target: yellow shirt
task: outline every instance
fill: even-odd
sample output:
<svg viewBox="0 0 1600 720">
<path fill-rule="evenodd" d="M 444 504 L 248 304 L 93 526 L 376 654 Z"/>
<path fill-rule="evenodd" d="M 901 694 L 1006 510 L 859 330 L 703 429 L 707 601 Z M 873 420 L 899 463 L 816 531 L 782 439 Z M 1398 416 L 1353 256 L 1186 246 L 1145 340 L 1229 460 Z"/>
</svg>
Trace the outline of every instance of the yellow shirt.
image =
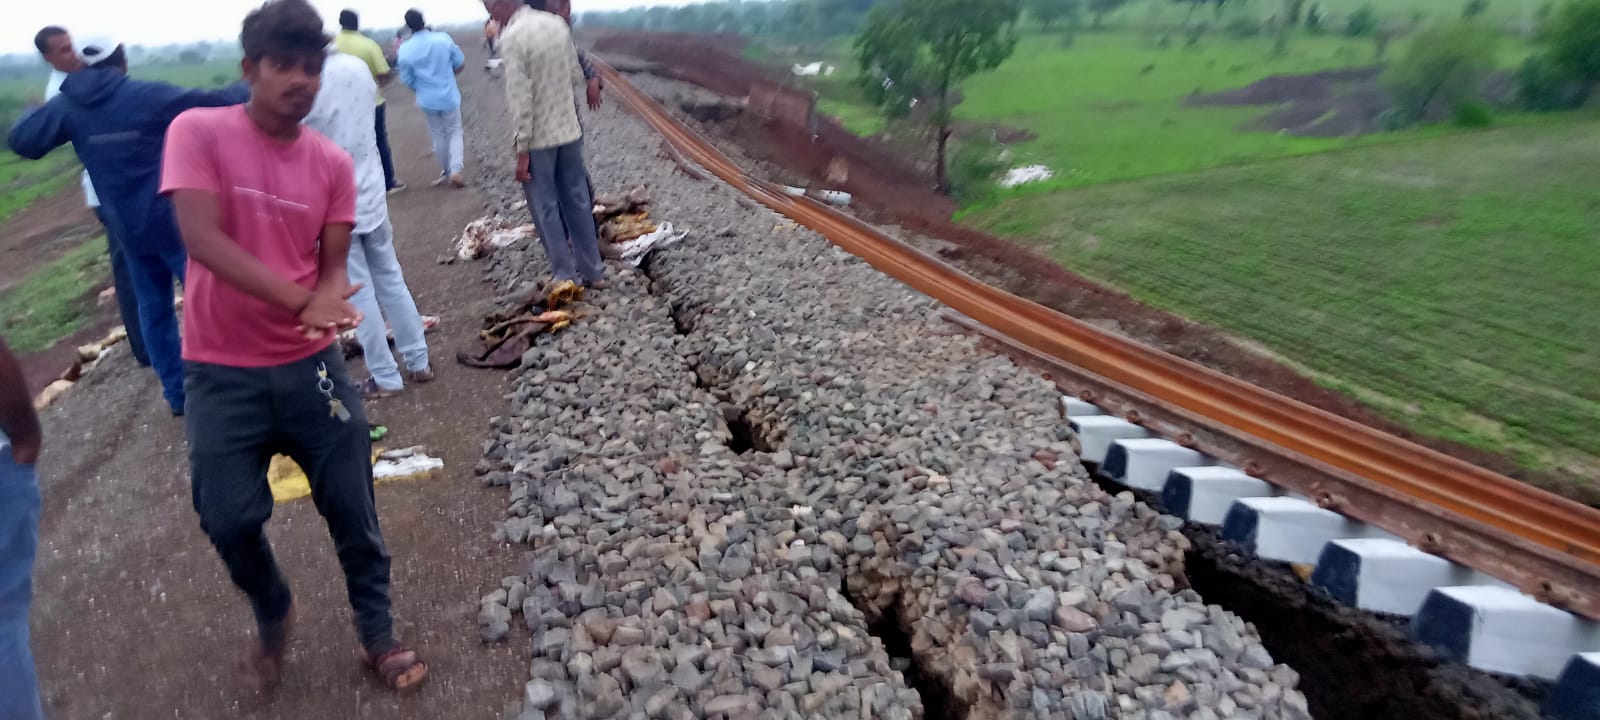
<svg viewBox="0 0 1600 720">
<path fill-rule="evenodd" d="M 391 72 L 391 68 L 381 48 L 376 42 L 356 31 L 343 30 L 335 37 L 334 45 L 342 53 L 351 55 L 361 60 L 367 65 L 375 79 Z M 385 101 L 380 89 L 377 98 L 377 105 L 383 105 Z"/>
</svg>

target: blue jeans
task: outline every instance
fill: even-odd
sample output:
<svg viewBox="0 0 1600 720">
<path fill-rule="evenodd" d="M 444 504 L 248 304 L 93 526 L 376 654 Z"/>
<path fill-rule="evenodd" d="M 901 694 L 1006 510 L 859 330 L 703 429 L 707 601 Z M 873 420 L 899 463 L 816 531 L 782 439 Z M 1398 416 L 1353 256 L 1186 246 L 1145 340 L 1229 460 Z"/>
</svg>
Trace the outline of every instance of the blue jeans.
<svg viewBox="0 0 1600 720">
<path fill-rule="evenodd" d="M 108 216 L 101 208 L 96 207 L 95 212 L 107 234 L 108 251 L 112 267 L 113 281 L 120 316 L 127 332 L 130 349 L 139 365 L 147 366 L 151 365 L 143 340 L 143 331 L 139 318 L 137 298 L 128 264 L 127 253 Z"/>
<path fill-rule="evenodd" d="M 175 413 L 184 409 L 183 367 L 177 317 L 174 309 L 174 279 L 182 282 L 185 276 L 187 257 L 182 245 L 147 254 L 128 252 L 126 258 L 138 303 L 138 310 L 145 346 L 152 365 L 162 385 L 165 398 Z"/>
<path fill-rule="evenodd" d="M 462 172 L 464 165 L 464 150 L 463 127 L 460 107 L 451 110 L 441 111 L 423 110 L 430 133 L 434 154 L 441 167 L 442 175 L 452 175 Z"/>
<path fill-rule="evenodd" d="M 350 283 L 363 286 L 350 301 L 365 317 L 356 331 L 369 372 L 381 388 L 391 390 L 403 388 L 404 383 L 394 356 L 389 349 L 385 321 L 393 331 L 396 347 L 409 371 L 418 372 L 430 369 L 423 323 L 405 279 L 393 246 L 393 230 L 390 221 L 386 220 L 372 232 L 353 234 L 347 266 Z"/>
<path fill-rule="evenodd" d="M 34 467 L 14 462 L 9 444 L 0 445 L 0 669 L 0 715 L 10 720 L 39 720 L 43 718 L 34 663 L 29 642 L 29 609 L 31 602 L 31 576 L 36 553 L 41 499 Z"/>
<path fill-rule="evenodd" d="M 604 273 L 593 214 L 593 201 L 584 160 L 582 139 L 565 145 L 530 152 L 530 172 L 532 179 L 523 186 L 529 209 L 551 266 L 554 279 L 591 283 L 602 280 Z"/>
</svg>

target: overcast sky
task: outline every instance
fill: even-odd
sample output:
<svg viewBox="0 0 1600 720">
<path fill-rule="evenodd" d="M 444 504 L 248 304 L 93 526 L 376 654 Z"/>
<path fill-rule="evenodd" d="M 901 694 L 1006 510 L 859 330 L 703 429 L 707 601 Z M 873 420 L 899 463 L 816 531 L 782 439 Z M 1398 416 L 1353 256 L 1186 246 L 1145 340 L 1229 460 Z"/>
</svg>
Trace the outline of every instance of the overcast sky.
<svg viewBox="0 0 1600 720">
<path fill-rule="evenodd" d="M 7 34 L 0 34 L 0 53 L 31 52 L 33 33 L 47 25 L 62 25 L 78 38 L 109 37 L 130 44 L 160 44 L 236 38 L 242 18 L 263 0 L 156 0 L 152 2 L 131 2 L 127 0 L 78 0 L 60 5 L 42 0 L 5 0 Z M 310 0 L 323 14 L 330 27 L 336 27 L 338 11 L 351 7 L 361 14 L 363 27 L 399 27 L 406 9 L 417 7 L 432 23 L 449 24 L 486 18 L 481 0 Z M 623 9 L 644 5 L 685 5 L 695 0 L 572 0 L 575 12 Z"/>
</svg>

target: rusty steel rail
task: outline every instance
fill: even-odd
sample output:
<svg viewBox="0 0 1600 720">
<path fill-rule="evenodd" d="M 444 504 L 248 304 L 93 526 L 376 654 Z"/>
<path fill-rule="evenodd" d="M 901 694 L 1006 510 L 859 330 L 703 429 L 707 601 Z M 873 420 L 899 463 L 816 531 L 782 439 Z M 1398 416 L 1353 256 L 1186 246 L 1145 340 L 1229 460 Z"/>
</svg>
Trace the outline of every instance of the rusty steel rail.
<svg viewBox="0 0 1600 720">
<path fill-rule="evenodd" d="M 1321 505 L 1388 530 L 1419 547 L 1506 580 L 1539 599 L 1600 620 L 1600 512 L 1583 505 L 1105 331 L 986 284 L 847 215 L 809 199 L 788 196 L 772 184 L 749 175 L 694 131 L 601 62 L 610 84 L 624 103 L 664 137 L 676 152 L 758 202 L 816 232 L 885 273 L 939 301 L 990 330 L 992 336 L 1078 378 L 1111 397 L 1141 407 L 1161 409 L 1148 424 L 1194 443 L 1262 458 L 1246 469 L 1315 499 Z"/>
</svg>

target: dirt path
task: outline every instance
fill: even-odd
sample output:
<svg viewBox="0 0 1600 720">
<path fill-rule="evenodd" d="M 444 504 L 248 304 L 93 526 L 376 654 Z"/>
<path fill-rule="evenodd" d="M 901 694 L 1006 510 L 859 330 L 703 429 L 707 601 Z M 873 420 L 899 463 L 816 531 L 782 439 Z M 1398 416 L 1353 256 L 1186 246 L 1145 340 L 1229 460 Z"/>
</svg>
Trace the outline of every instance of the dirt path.
<svg viewBox="0 0 1600 720">
<path fill-rule="evenodd" d="M 519 641 L 486 650 L 476 638 L 477 599 L 514 571 L 519 557 L 491 541 L 492 524 L 504 507 L 504 495 L 482 488 L 472 473 L 489 418 L 503 411 L 503 375 L 458 367 L 451 358 L 475 332 L 489 297 L 478 265 L 440 265 L 434 262 L 458 230 L 483 209 L 479 193 L 427 188 L 434 172 L 425 125 L 407 90 L 389 90 L 391 136 L 401 174 L 413 188 L 390 200 L 400 257 L 423 312 L 443 315 L 443 326 L 429 338 L 439 381 L 369 407 L 371 417 L 393 429 L 385 447 L 424 444 L 446 461 L 446 473 L 438 479 L 380 486 L 379 509 L 392 554 L 398 631 L 433 663 L 433 677 L 420 695 L 399 701 L 363 672 L 355 658 L 356 645 L 340 573 L 325 528 L 308 499 L 280 505 L 268 532 L 299 601 L 299 626 L 285 687 L 272 699 L 241 692 L 231 672 L 252 620 L 199 527 L 192 509 L 181 422 L 166 415 L 154 377 L 134 367 L 125 348 L 46 415 L 47 453 L 42 474 L 45 502 L 33 621 L 34 641 L 48 716 L 62 720 L 116 718 L 499 718 L 527 675 Z M 500 92 L 474 73 L 464 92 Z"/>
<path fill-rule="evenodd" d="M 83 191 L 75 180 L 56 193 L 40 199 L 12 215 L 0 230 L 0 290 L 8 289 L 35 269 L 60 257 L 77 245 L 64 240 L 79 239 L 100 234 L 100 228 L 93 214 L 84 206 Z"/>
</svg>

